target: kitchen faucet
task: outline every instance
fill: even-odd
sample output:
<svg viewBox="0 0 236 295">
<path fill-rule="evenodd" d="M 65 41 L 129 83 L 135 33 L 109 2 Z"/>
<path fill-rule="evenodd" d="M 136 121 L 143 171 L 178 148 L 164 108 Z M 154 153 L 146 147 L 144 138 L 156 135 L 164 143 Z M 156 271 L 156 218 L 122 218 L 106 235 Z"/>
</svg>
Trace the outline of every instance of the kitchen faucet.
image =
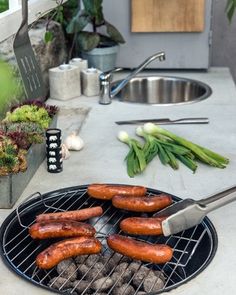
<svg viewBox="0 0 236 295">
<path fill-rule="evenodd" d="M 100 92 L 99 103 L 102 104 L 109 104 L 111 103 L 111 99 L 124 88 L 131 79 L 138 75 L 138 73 L 142 71 L 149 63 L 157 59 L 159 59 L 159 61 L 164 61 L 165 59 L 165 53 L 163 52 L 159 52 L 149 57 L 143 62 L 135 69 L 124 79 L 114 88 L 111 89 L 111 85 L 112 75 L 115 72 L 122 70 L 122 68 L 117 68 L 107 72 L 102 73 L 99 78 L 100 78 Z"/>
</svg>

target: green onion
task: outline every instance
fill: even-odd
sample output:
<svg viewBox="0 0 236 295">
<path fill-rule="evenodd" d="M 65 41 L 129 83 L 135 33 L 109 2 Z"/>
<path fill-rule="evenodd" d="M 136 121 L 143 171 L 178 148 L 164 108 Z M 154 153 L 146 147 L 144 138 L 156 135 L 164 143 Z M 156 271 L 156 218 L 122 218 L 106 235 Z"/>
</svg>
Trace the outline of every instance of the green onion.
<svg viewBox="0 0 236 295">
<path fill-rule="evenodd" d="M 147 165 L 144 154 L 142 145 L 138 140 L 130 138 L 127 132 L 123 131 L 120 131 L 118 135 L 118 139 L 122 142 L 126 143 L 130 148 L 129 152 L 125 158 L 127 165 L 127 172 L 130 177 L 134 177 L 135 175 L 140 173 L 143 172 Z"/>
<path fill-rule="evenodd" d="M 205 163 L 215 167 L 221 168 L 225 168 L 227 163 L 230 161 L 226 158 L 221 156 L 203 147 L 201 147 L 194 143 L 176 135 L 175 134 L 152 123 L 146 123 L 144 126 L 144 131 L 149 134 L 159 137 L 159 135 L 161 135 L 169 139 L 172 139 L 174 142 L 179 144 L 187 148 L 200 160 Z"/>
<path fill-rule="evenodd" d="M 147 164 L 151 162 L 154 157 L 159 154 L 160 149 L 159 144 L 156 139 L 155 137 L 144 132 L 143 128 L 140 125 L 138 128 L 137 126 L 136 133 L 137 135 L 144 138 L 145 139 L 145 143 L 143 147 L 143 150 L 145 158 Z"/>
<path fill-rule="evenodd" d="M 167 149 L 165 150 L 167 155 L 169 158 L 169 165 L 175 170 L 177 170 L 179 167 L 178 160 L 177 162 L 176 158 L 172 152 Z"/>
</svg>

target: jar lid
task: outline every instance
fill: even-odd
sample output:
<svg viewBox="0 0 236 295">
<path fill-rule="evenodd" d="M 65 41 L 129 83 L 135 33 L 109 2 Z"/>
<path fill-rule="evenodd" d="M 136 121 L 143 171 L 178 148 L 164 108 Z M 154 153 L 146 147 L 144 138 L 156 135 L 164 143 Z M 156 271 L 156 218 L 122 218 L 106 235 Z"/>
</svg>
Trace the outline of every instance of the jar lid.
<svg viewBox="0 0 236 295">
<path fill-rule="evenodd" d="M 89 68 L 85 71 L 88 73 L 97 73 L 97 69 L 95 68 Z"/>
<path fill-rule="evenodd" d="M 59 67 L 60 70 L 68 70 L 72 68 L 71 65 L 67 64 L 61 64 Z"/>
</svg>

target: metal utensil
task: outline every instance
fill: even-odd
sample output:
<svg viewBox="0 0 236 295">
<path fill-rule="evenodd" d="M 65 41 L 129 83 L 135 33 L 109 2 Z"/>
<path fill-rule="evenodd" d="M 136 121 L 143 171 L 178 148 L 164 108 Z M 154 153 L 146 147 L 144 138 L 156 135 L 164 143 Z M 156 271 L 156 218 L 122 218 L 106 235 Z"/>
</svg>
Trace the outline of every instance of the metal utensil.
<svg viewBox="0 0 236 295">
<path fill-rule="evenodd" d="M 25 93 L 28 99 L 36 99 L 45 100 L 45 89 L 40 68 L 36 60 L 30 41 L 28 33 L 28 0 L 22 0 L 22 22 L 15 36 L 13 44 L 13 48 L 19 69 L 23 82 Z"/>
<path fill-rule="evenodd" d="M 235 186 L 214 195 L 210 197 L 196 201 L 192 199 L 186 199 L 172 205 L 153 215 L 155 217 L 163 217 L 168 216 L 162 223 L 163 234 L 166 236 L 177 233 L 192 227 L 202 222 L 203 218 L 210 212 L 227 204 L 236 200 L 236 186 Z"/>
<path fill-rule="evenodd" d="M 119 125 L 132 125 L 145 123 L 149 122 L 154 123 L 158 123 L 159 125 L 164 124 L 203 124 L 207 124 L 209 123 L 209 119 L 204 117 L 200 118 L 184 118 L 180 119 L 172 120 L 168 118 L 152 119 L 131 120 L 123 121 L 116 121 L 115 123 Z"/>
</svg>

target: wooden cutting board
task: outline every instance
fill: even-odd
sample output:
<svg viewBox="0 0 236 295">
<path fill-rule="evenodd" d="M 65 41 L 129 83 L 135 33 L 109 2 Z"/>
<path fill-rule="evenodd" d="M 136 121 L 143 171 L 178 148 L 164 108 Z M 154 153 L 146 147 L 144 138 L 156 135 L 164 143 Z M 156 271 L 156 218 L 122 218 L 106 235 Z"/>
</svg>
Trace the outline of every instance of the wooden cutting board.
<svg viewBox="0 0 236 295">
<path fill-rule="evenodd" d="M 200 32 L 204 30 L 205 0 L 131 0 L 131 31 L 134 32 Z"/>
</svg>

